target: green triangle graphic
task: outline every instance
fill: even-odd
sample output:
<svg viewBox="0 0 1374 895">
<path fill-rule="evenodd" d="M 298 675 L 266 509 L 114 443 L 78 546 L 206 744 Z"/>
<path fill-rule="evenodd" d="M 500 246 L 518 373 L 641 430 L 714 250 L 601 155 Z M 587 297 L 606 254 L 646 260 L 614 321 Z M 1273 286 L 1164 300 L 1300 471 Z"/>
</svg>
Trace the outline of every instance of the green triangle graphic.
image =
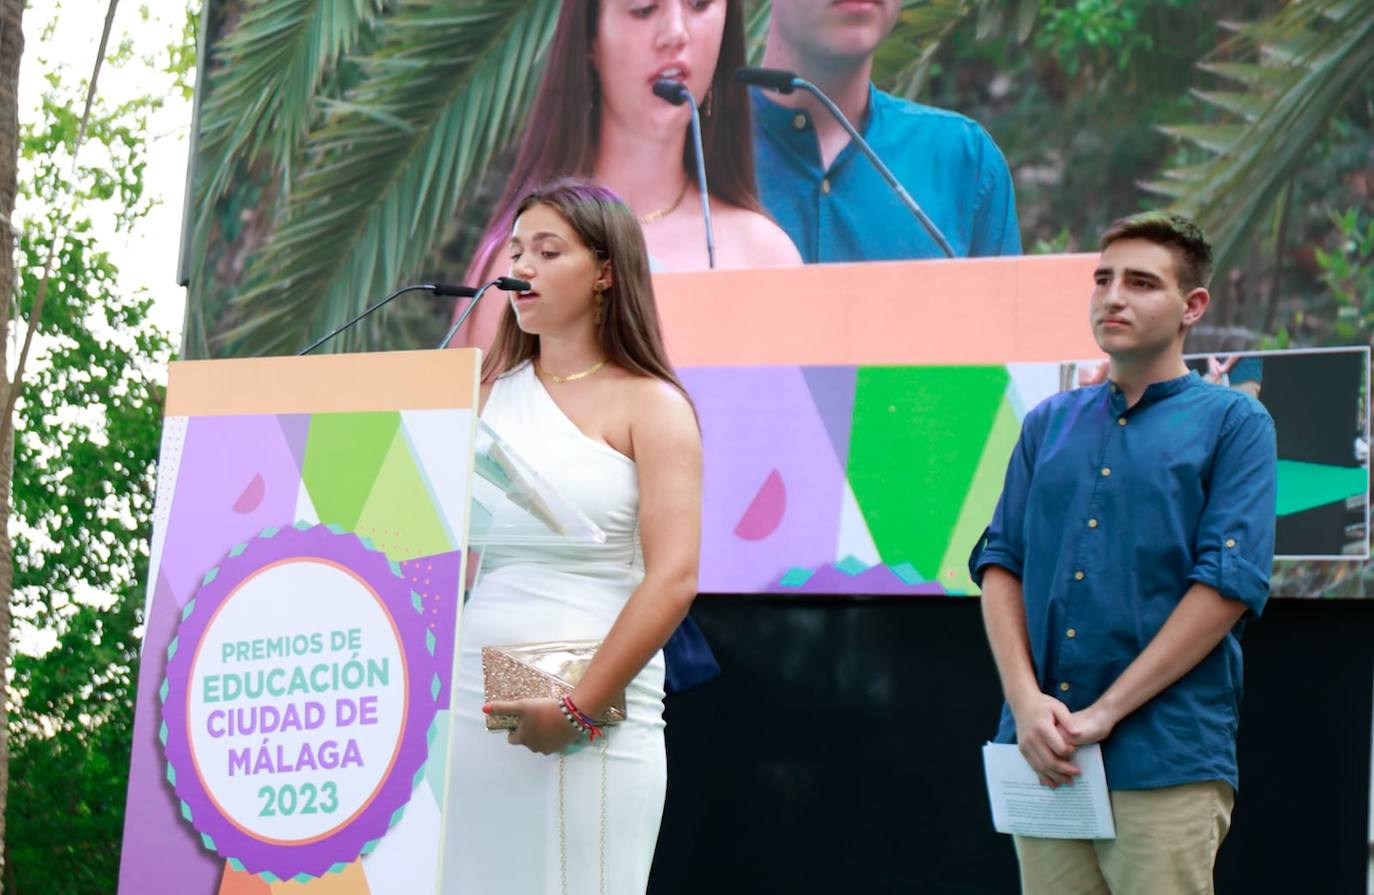
<svg viewBox="0 0 1374 895">
<path fill-rule="evenodd" d="M 367 412 L 316 414 L 311 419 L 301 476 L 321 523 L 336 524 L 349 531 L 354 530 L 400 425 L 400 412 Z"/>
<path fill-rule="evenodd" d="M 968 573 L 967 564 L 969 553 L 991 519 L 1004 482 L 1007 464 L 1020 432 L 1020 424 L 1009 400 L 1003 399 L 982 449 L 982 453 L 948 544 L 947 550 L 938 570 L 938 582 L 951 592 L 973 593 L 978 589 Z"/>
<path fill-rule="evenodd" d="M 889 565 L 907 562 L 931 576 L 944 558 L 989 433 L 1002 404 L 1009 379 L 1005 366 L 861 367 L 858 371 L 847 475 L 882 560 Z"/>
<path fill-rule="evenodd" d="M 355 526 L 356 533 L 367 537 L 393 560 L 404 560 L 446 552 L 453 550 L 433 503 L 433 499 L 423 480 L 402 426 L 395 431 L 389 450 L 377 472 L 373 486 Z"/>
</svg>

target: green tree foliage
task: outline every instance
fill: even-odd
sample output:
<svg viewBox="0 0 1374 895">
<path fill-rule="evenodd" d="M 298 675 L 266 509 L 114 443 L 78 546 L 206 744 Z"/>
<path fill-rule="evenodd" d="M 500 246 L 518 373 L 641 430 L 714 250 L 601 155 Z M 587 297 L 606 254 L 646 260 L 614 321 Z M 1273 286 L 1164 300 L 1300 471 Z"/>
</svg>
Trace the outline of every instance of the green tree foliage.
<svg viewBox="0 0 1374 895">
<path fill-rule="evenodd" d="M 1124 2 L 1117 0 L 1077 0 L 1070 4 L 1046 3 L 1037 30 L 1035 45 L 1038 50 L 1052 53 L 1066 74 L 1074 76 L 1084 64 L 1093 64 L 1098 68 L 1114 66 L 1121 71 L 1129 67 L 1134 52 L 1154 50 L 1158 35 L 1147 28 L 1152 6 L 1184 7 L 1184 0 L 1168 0 L 1164 3 Z"/>
<path fill-rule="evenodd" d="M 1374 219 L 1365 215 L 1358 209 L 1348 209 L 1342 214 L 1332 215 L 1339 237 L 1332 251 L 1316 250 L 1316 257 L 1322 271 L 1322 280 L 1328 286 L 1338 310 L 1331 331 L 1338 344 L 1368 343 L 1374 331 Z"/>
<path fill-rule="evenodd" d="M 24 391 L 17 405 L 12 527 L 15 533 L 14 594 L 16 649 L 9 686 L 11 771 L 7 842 L 10 892 L 110 893 L 115 889 L 133 715 L 133 699 L 163 391 L 158 381 L 171 349 L 167 337 L 147 322 L 151 299 L 120 290 L 117 268 L 97 239 L 97 219 L 123 232 L 151 207 L 144 192 L 146 116 L 161 100 L 151 96 L 112 109 L 93 108 L 76 172 L 71 169 L 84 94 L 50 74 L 39 118 L 20 126 L 17 320 L 28 320 L 50 248 L 62 230 Z"/>
</svg>

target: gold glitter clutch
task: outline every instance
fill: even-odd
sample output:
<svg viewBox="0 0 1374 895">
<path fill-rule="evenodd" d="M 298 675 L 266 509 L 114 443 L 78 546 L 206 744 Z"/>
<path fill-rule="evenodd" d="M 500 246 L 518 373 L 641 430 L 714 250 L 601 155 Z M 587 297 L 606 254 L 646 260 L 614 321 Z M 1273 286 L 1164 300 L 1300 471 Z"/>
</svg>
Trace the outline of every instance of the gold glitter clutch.
<svg viewBox="0 0 1374 895">
<path fill-rule="evenodd" d="M 539 698 L 558 698 L 571 694 L 600 646 L 600 641 L 587 640 L 583 641 L 563 641 L 483 647 L 481 651 L 486 702 Z M 601 726 L 623 722 L 626 717 L 625 693 L 621 690 L 603 715 L 594 720 Z M 518 719 L 515 715 L 486 715 L 486 729 L 496 731 L 513 729 Z"/>
</svg>

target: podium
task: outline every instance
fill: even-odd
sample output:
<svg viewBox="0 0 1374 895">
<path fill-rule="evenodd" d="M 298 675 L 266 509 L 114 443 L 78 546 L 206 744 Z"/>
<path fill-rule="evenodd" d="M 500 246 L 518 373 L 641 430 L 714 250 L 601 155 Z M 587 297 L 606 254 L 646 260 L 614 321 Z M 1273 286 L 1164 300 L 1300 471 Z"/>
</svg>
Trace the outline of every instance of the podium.
<svg viewBox="0 0 1374 895">
<path fill-rule="evenodd" d="M 119 893 L 175 892 L 179 895 L 360 895 L 393 892 L 450 894 L 442 861 L 451 756 L 447 747 L 464 583 L 481 550 L 490 545 L 597 543 L 606 536 L 477 418 L 480 353 L 472 349 L 174 363 L 170 372 L 152 540 Z"/>
</svg>

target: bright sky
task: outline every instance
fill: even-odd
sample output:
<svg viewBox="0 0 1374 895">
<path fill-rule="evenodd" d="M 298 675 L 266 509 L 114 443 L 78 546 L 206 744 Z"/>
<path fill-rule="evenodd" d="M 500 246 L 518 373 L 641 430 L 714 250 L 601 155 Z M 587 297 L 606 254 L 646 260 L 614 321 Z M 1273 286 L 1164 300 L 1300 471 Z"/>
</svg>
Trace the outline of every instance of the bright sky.
<svg viewBox="0 0 1374 895">
<path fill-rule="evenodd" d="M 96 89 L 108 107 L 148 93 L 163 96 L 166 102 L 151 118 L 144 188 L 156 204 L 152 212 L 127 233 L 114 233 L 113 221 L 97 221 L 98 236 L 120 271 L 120 290 L 130 294 L 143 287 L 155 300 L 154 321 L 179 346 L 184 312 L 185 290 L 175 283 L 192 104 L 173 89 L 172 78 L 158 70 L 166 65 L 167 49 L 183 28 L 185 4 L 180 0 L 151 0 L 142 4 L 126 0 L 117 6 L 110 42 L 110 53 L 125 40 L 131 42 L 134 57 L 119 67 L 104 65 Z M 23 14 L 25 48 L 20 70 L 19 119 L 34 120 L 39 109 L 44 73 L 60 68 L 67 83 L 84 85 L 92 72 L 109 0 L 42 0 L 28 5 Z M 89 145 L 81 151 L 80 161 L 91 161 Z M 42 39 L 49 26 L 53 28 L 47 40 Z"/>
</svg>

